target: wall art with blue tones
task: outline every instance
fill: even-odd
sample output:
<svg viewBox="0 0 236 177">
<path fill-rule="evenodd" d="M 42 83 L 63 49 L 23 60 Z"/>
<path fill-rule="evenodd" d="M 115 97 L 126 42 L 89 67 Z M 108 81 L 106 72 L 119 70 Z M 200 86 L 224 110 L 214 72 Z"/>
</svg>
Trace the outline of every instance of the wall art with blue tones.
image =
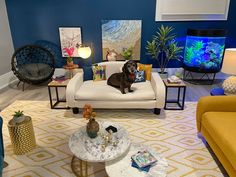
<svg viewBox="0 0 236 177">
<path fill-rule="evenodd" d="M 124 60 L 129 59 L 140 60 L 141 38 L 141 20 L 102 20 L 102 44 L 103 60 L 113 61 L 116 60 Z"/>
</svg>

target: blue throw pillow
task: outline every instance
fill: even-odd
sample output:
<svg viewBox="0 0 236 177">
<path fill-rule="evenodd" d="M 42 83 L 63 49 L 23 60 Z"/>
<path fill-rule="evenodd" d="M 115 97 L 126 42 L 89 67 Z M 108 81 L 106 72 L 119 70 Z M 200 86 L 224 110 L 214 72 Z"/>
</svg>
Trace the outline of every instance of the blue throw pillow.
<svg viewBox="0 0 236 177">
<path fill-rule="evenodd" d="M 141 71 L 136 70 L 138 71 L 135 71 L 135 81 L 134 82 L 136 83 L 141 82 L 145 82 L 146 81 L 145 76 L 145 71 L 141 70 Z"/>
<path fill-rule="evenodd" d="M 83 77 L 84 82 L 85 81 L 89 80 L 93 80 L 93 71 L 91 66 L 87 67 L 83 67 L 84 76 Z"/>
</svg>

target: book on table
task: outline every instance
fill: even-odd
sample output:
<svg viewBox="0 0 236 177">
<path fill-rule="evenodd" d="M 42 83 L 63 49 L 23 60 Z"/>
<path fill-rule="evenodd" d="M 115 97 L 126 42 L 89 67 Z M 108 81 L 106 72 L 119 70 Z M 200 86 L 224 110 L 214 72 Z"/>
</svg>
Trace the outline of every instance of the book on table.
<svg viewBox="0 0 236 177">
<path fill-rule="evenodd" d="M 169 83 L 177 84 L 181 83 L 181 79 L 175 76 L 172 76 L 168 78 L 167 81 Z"/>
<path fill-rule="evenodd" d="M 61 76 L 57 76 L 53 78 L 53 80 L 58 82 L 62 82 L 68 79 L 66 77 L 65 75 L 59 75 Z"/>
<path fill-rule="evenodd" d="M 155 163 L 156 161 L 157 163 L 157 160 L 149 151 L 145 150 L 146 151 L 142 151 L 135 154 L 131 156 L 131 159 L 141 168 L 146 167 Z"/>
</svg>

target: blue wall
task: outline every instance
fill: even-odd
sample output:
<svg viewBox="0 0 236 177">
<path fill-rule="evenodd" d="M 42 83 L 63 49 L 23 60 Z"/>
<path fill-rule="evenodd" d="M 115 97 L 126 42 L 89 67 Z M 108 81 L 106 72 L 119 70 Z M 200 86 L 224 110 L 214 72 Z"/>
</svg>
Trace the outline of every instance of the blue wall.
<svg viewBox="0 0 236 177">
<path fill-rule="evenodd" d="M 233 19 L 233 13 L 236 9 L 236 0 L 231 0 L 231 4 L 228 21 L 194 22 L 165 22 L 163 23 L 155 22 L 155 12 L 156 0 L 66 0 L 7 0 L 6 2 L 14 46 L 16 48 L 26 44 L 33 43 L 38 40 L 47 40 L 55 43 L 59 45 L 60 44 L 58 30 L 59 27 L 74 27 L 78 26 L 82 27 L 82 39 L 85 44 L 93 43 L 95 52 L 95 58 L 96 62 L 102 61 L 102 48 L 101 19 L 142 19 L 141 63 L 153 63 L 156 67 L 156 62 L 145 55 L 146 51 L 145 50 L 146 41 L 151 39 L 156 30 L 161 24 L 170 25 L 174 27 L 181 43 L 184 47 L 185 41 L 185 35 L 187 28 L 224 28 L 228 30 L 227 47 L 236 47 L 236 18 Z M 180 66 L 180 62 L 171 62 L 169 67 L 175 67 Z M 78 59 L 78 62 L 83 65 L 85 61 Z"/>
</svg>

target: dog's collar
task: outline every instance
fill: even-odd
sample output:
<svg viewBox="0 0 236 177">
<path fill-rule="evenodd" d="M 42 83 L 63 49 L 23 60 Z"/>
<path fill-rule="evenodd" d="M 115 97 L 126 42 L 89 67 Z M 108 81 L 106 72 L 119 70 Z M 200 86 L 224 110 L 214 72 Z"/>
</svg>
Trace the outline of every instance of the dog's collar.
<svg viewBox="0 0 236 177">
<path fill-rule="evenodd" d="M 129 73 L 129 78 L 133 80 L 135 80 L 135 75 L 136 74 L 132 73 L 130 75 Z"/>
</svg>

